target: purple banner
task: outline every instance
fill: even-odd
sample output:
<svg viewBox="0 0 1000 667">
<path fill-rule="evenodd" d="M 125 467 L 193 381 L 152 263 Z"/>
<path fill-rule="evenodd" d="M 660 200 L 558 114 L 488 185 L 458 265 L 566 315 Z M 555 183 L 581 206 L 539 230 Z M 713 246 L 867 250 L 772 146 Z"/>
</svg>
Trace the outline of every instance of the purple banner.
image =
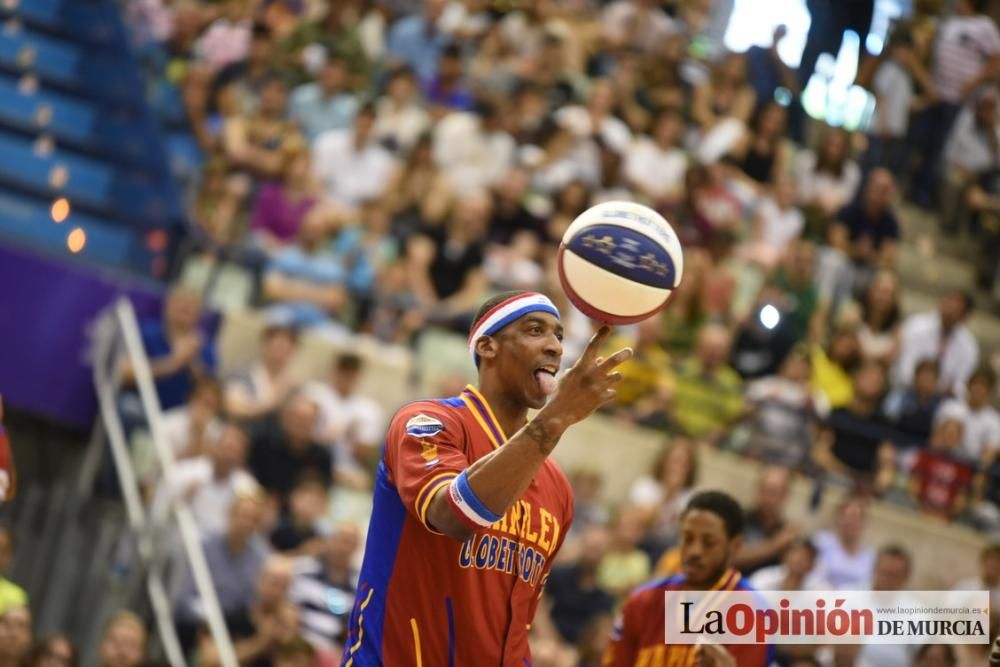
<svg viewBox="0 0 1000 667">
<path fill-rule="evenodd" d="M 125 283 L 120 275 L 112 275 L 91 267 L 68 263 L 18 249 L 0 246 L 0 392 L 6 405 L 79 428 L 91 428 L 97 411 L 91 368 L 86 364 L 85 354 L 89 343 L 87 328 L 101 310 L 123 293 L 131 298 L 140 317 L 156 314 L 160 309 L 161 293 L 154 288 Z"/>
</svg>

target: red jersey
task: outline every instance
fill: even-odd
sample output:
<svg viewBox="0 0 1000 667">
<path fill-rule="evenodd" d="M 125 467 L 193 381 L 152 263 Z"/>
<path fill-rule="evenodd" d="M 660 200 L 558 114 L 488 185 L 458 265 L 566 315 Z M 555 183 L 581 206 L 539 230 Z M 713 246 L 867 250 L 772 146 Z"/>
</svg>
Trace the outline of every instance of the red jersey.
<svg viewBox="0 0 1000 667">
<path fill-rule="evenodd" d="M 436 492 L 446 487 L 467 467 L 503 444 L 507 438 L 482 395 L 471 386 L 456 398 L 412 402 L 397 412 L 390 425 L 375 485 L 374 501 L 365 554 L 343 662 L 344 667 L 530 667 L 528 631 L 553 560 L 566 535 L 572 518 L 572 493 L 568 480 L 555 462 L 547 460 L 523 495 L 501 519 L 462 543 L 435 531 L 427 522 L 428 509 Z"/>
<path fill-rule="evenodd" d="M 0 503 L 13 499 L 16 491 L 16 476 L 11 448 L 4 426 L 0 423 Z"/>
<path fill-rule="evenodd" d="M 696 663 L 696 645 L 665 645 L 665 592 L 669 590 L 683 590 L 686 576 L 682 574 L 651 582 L 633 592 L 626 601 L 612 631 L 612 640 L 603 660 L 603 667 L 693 667 Z M 726 645 L 728 650 L 739 667 L 766 667 L 772 663 L 774 647 L 766 645 Z M 711 590 L 753 590 L 747 581 L 735 570 L 728 570 Z"/>
<path fill-rule="evenodd" d="M 913 465 L 910 476 L 918 482 L 918 496 L 923 510 L 942 516 L 949 517 L 955 513 L 956 500 L 961 495 L 967 492 L 973 481 L 974 473 L 972 466 L 962 461 L 957 460 L 946 452 L 932 449 L 925 449 L 920 452 Z"/>
</svg>

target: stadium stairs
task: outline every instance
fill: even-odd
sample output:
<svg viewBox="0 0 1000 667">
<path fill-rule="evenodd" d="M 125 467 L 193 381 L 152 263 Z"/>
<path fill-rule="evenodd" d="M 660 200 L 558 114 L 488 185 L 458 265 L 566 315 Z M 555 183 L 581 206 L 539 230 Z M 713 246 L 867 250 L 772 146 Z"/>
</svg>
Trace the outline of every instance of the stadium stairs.
<svg viewBox="0 0 1000 667">
<path fill-rule="evenodd" d="M 147 85 L 140 58 L 132 50 L 115 0 L 4 0 L 0 5 L 0 240 L 44 252 L 70 256 L 67 239 L 71 231 L 81 227 L 86 237 L 79 259 L 147 277 L 166 277 L 170 254 L 183 229 L 184 219 L 180 194 L 172 171 L 170 126 L 183 117 L 176 92 L 158 82 Z M 181 160 L 198 160 L 188 148 Z"/>
</svg>

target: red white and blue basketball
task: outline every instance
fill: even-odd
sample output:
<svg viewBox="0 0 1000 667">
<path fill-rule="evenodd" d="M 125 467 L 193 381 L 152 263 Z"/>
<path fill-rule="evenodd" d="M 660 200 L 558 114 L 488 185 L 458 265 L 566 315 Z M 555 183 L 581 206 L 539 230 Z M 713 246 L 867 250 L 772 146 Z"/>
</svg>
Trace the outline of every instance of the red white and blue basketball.
<svg viewBox="0 0 1000 667">
<path fill-rule="evenodd" d="M 683 272 L 683 253 L 678 237 L 666 219 L 650 208 L 633 202 L 613 201 L 595 205 L 577 217 L 564 234 L 558 253 L 558 268 L 561 284 L 571 302 L 587 316 L 609 324 L 630 324 L 646 319 L 665 307 L 673 290 L 679 285 Z"/>
</svg>

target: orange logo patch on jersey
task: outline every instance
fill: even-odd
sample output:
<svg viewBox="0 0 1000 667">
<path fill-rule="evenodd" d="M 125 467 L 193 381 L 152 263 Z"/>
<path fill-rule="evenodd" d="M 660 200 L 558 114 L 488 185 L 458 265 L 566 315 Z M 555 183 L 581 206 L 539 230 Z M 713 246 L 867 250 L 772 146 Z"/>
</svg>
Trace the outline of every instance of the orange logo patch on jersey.
<svg viewBox="0 0 1000 667">
<path fill-rule="evenodd" d="M 427 462 L 425 467 L 432 467 L 438 463 L 439 463 L 437 447 L 436 444 L 425 439 L 420 440 L 422 458 Z"/>
</svg>

